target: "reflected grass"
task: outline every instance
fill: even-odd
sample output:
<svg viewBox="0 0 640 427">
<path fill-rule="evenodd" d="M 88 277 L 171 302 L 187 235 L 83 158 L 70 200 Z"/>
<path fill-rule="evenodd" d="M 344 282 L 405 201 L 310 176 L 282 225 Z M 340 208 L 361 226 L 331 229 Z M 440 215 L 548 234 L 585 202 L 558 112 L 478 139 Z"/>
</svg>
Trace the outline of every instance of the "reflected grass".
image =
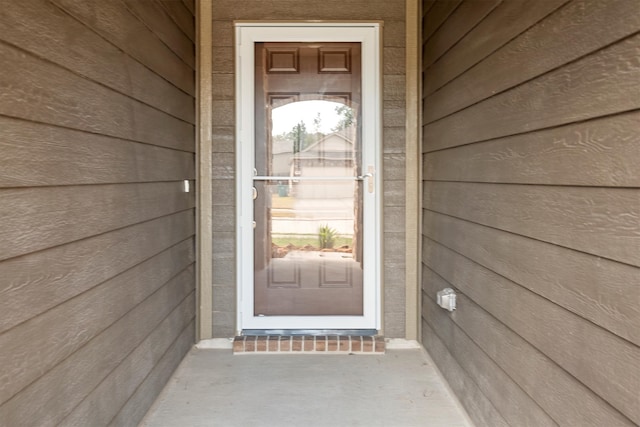
<svg viewBox="0 0 640 427">
<path fill-rule="evenodd" d="M 296 247 L 300 247 L 301 248 L 308 245 L 313 246 L 319 246 L 320 240 L 318 235 L 298 235 L 296 236 L 276 236 L 272 237 L 272 243 L 281 247 L 285 247 L 290 244 Z M 349 237 L 336 236 L 333 247 L 338 248 L 342 246 L 352 246 L 353 239 Z"/>
</svg>

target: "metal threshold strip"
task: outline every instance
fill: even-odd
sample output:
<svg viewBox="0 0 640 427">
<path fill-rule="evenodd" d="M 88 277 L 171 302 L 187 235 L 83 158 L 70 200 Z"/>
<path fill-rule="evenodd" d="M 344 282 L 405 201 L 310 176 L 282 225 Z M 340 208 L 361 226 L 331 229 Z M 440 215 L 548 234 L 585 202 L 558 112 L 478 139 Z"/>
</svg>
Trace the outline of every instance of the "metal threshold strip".
<svg viewBox="0 0 640 427">
<path fill-rule="evenodd" d="M 320 176 L 254 176 L 252 179 L 255 181 L 362 181 L 372 176 L 371 174 L 367 174 L 359 176 L 345 176 L 341 177 L 337 176 L 324 177 Z"/>
</svg>

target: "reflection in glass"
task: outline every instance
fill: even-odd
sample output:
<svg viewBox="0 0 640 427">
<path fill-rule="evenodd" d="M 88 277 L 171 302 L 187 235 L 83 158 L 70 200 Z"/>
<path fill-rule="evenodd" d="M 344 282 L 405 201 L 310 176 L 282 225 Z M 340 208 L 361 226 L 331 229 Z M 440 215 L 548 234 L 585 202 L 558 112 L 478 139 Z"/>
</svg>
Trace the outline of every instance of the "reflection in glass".
<svg viewBox="0 0 640 427">
<path fill-rule="evenodd" d="M 283 180 L 279 181 L 265 181 L 260 184 L 259 200 L 263 194 L 267 200 L 263 203 L 269 206 L 267 215 L 270 240 L 268 249 L 256 251 L 256 256 L 262 255 L 265 259 L 256 263 L 255 281 L 263 286 L 256 286 L 256 309 L 258 314 L 267 315 L 287 314 L 292 315 L 322 315 L 328 312 L 334 315 L 362 315 L 361 299 L 362 291 L 362 264 L 354 253 L 356 226 L 356 213 L 354 195 L 360 193 L 357 188 L 362 183 L 354 180 L 332 181 Z"/>
<path fill-rule="evenodd" d="M 274 176 L 296 176 L 302 173 L 302 168 L 306 165 L 307 177 L 312 172 L 320 176 L 338 176 L 344 172 L 348 176 L 354 176 L 358 174 L 356 166 L 358 158 L 356 111 L 351 107 L 342 103 L 323 100 L 311 100 L 290 103 L 271 109 L 271 155 L 264 171 L 258 172 Z M 319 168 L 309 169 L 313 158 L 317 159 L 316 166 L 322 167 L 326 165 L 332 167 L 337 166 L 337 162 L 342 162 L 343 168 L 330 170 L 323 172 Z"/>
<path fill-rule="evenodd" d="M 253 181 L 257 196 L 254 202 L 254 314 L 258 316 L 311 315 L 363 315 L 362 218 L 362 182 L 355 178 L 361 174 L 360 108 L 361 92 L 361 43 L 256 43 L 256 65 L 261 68 L 255 79 L 256 96 L 254 157 L 256 176 Z"/>
</svg>

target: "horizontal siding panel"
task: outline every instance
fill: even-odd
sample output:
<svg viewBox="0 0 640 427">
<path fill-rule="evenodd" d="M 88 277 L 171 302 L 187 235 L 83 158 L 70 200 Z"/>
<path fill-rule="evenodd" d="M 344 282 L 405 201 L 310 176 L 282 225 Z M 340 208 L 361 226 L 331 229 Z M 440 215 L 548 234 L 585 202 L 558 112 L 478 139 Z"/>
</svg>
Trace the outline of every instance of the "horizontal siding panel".
<svg viewBox="0 0 640 427">
<path fill-rule="evenodd" d="M 80 241 L 0 262 L 0 275 L 3 279 L 0 283 L 0 332 L 5 331 L 129 269 L 192 236 L 195 230 L 193 210 L 179 213 L 96 236 Z"/>
<path fill-rule="evenodd" d="M 49 186 L 164 181 L 175 181 L 187 179 L 195 179 L 194 162 L 194 154 L 115 138 L 6 117 L 0 116 L 0 149 L 3 159 L 3 166 L 0 170 L 0 187 Z"/>
<path fill-rule="evenodd" d="M 50 0 L 54 3 L 122 50 L 188 94 L 193 96 L 195 92 L 195 75 L 193 70 L 176 55 L 140 21 L 126 9 L 125 4 L 121 2 L 97 0 Z"/>
<path fill-rule="evenodd" d="M 0 85 L 3 89 L 0 105 L 0 114 L 40 122 L 123 138 L 188 151 L 194 151 L 194 126 L 102 86 L 81 78 L 66 70 L 0 42 L 0 53 L 4 58 L 3 72 L 0 76 Z"/>
<path fill-rule="evenodd" d="M 102 425 L 110 422 L 158 362 L 162 365 L 168 351 L 183 356 L 194 339 L 195 288 L 194 219 L 195 195 L 182 192 L 182 180 L 195 178 L 195 101 L 194 45 L 157 0 L 138 2 L 87 0 L 32 0 L 7 4 L 0 12 L 0 53 L 4 63 L 0 78 L 0 156 L 6 165 L 0 172 L 0 242 L 0 287 L 0 426 L 58 426 L 79 404 L 85 404 L 83 425 L 95 425 L 96 407 L 104 409 Z M 97 400 L 95 392 L 124 361 L 134 362 L 139 371 L 124 370 Z M 147 390 L 148 399 L 155 398 L 164 384 L 154 383 L 154 390 Z M 193 15 L 179 2 L 193 23 Z M 137 409 L 145 412 L 149 405 Z"/>
<path fill-rule="evenodd" d="M 212 86 L 212 98 L 217 101 L 221 100 L 230 101 L 234 99 L 235 95 L 235 76 L 232 74 L 217 74 L 213 77 Z"/>
<path fill-rule="evenodd" d="M 384 204 L 386 206 L 405 206 L 406 202 L 406 197 L 405 188 L 406 186 L 404 181 L 392 180 L 384 180 L 383 184 Z"/>
<path fill-rule="evenodd" d="M 427 238 L 423 238 L 423 263 L 499 320 L 558 364 L 636 423 L 640 421 L 640 407 L 638 400 L 640 393 L 640 372 L 636 369 L 640 354 L 640 348 L 624 340 L 538 295 Z"/>
<path fill-rule="evenodd" d="M 399 263 L 406 260 L 406 256 L 404 251 L 405 237 L 405 232 L 383 232 L 383 238 L 385 243 L 383 251 L 384 253 L 382 258 L 384 259 L 386 263 Z M 394 278 L 393 282 L 398 282 L 404 280 L 404 277 L 400 276 Z"/>
<path fill-rule="evenodd" d="M 336 0 L 327 0 L 323 2 L 302 2 L 298 0 L 244 0 L 241 7 L 234 1 L 227 1 L 219 2 L 213 9 L 213 19 L 218 20 L 297 20 L 316 19 L 320 18 L 324 20 L 353 20 L 355 16 L 360 20 L 404 20 L 405 7 L 403 2 L 383 0 L 352 0 L 348 2 Z"/>
<path fill-rule="evenodd" d="M 235 205 L 230 204 L 224 205 L 215 204 L 213 210 L 213 215 L 215 219 L 212 229 L 213 232 L 234 231 L 236 222 L 236 209 Z"/>
<path fill-rule="evenodd" d="M 571 187 L 560 187 L 432 182 L 424 188 L 423 201 L 426 209 L 507 231 L 638 266 L 640 266 L 640 191 L 633 189 L 618 189 Z"/>
<path fill-rule="evenodd" d="M 447 20 L 429 39 L 423 46 L 423 60 L 422 64 L 423 68 L 427 68 L 435 62 L 463 37 L 468 32 L 487 16 L 496 6 L 500 4 L 501 0 L 476 0 L 469 2 L 464 2 L 451 14 Z"/>
<path fill-rule="evenodd" d="M 455 10 L 459 7 L 463 0 L 451 0 L 449 1 L 437 1 L 428 11 L 423 20 L 422 35 L 424 41 L 428 40 Z"/>
<path fill-rule="evenodd" d="M 234 160 L 235 156 L 233 153 L 219 153 L 214 151 L 215 153 L 212 159 L 212 175 L 213 179 L 222 179 L 233 180 L 235 177 L 235 164 Z"/>
<path fill-rule="evenodd" d="M 181 182 L 132 184 L 92 186 L 16 189 L 8 189 L 0 190 L 0 217 L 4 218 L 0 225 L 0 240 L 12 243 L 0 248 L 0 260 L 9 258 L 88 237 L 194 207 L 194 193 L 183 193 Z"/>
<path fill-rule="evenodd" d="M 387 101 L 383 103 L 383 128 L 394 127 L 403 127 L 406 119 L 405 102 L 401 101 Z"/>
<path fill-rule="evenodd" d="M 466 409 L 470 417 L 477 427 L 508 427 L 509 425 L 501 415 L 450 353 L 446 346 L 434 331 L 431 325 L 423 319 L 421 329 L 422 343 L 425 347 L 430 355 L 433 359 L 449 385 Z"/>
<path fill-rule="evenodd" d="M 557 425 L 515 382 L 464 333 L 434 301 L 430 298 L 423 299 L 422 315 L 437 333 L 451 354 L 489 400 L 510 426 L 533 426 L 540 427 Z"/>
<path fill-rule="evenodd" d="M 384 47 L 399 47 L 404 48 L 406 44 L 406 27 L 405 23 L 403 18 L 403 20 L 385 20 L 382 33 L 383 38 L 382 42 Z M 404 57 L 403 60 L 404 63 Z"/>
<path fill-rule="evenodd" d="M 212 25 L 212 47 L 234 47 L 234 26 L 233 22 L 224 20 L 216 20 L 215 13 L 214 11 L 214 19 Z"/>
<path fill-rule="evenodd" d="M 427 100 L 430 106 L 424 113 L 425 124 L 431 122 L 552 70 L 599 49 L 636 32 L 640 26 L 640 16 L 637 0 L 598 0 L 594 1 L 576 1 L 561 9 L 498 51 Z M 555 71 L 547 78 L 526 84 L 532 88 L 520 93 L 512 109 L 525 102 L 527 108 L 540 107 L 531 112 L 529 118 L 546 119 L 562 113 L 584 116 L 589 108 L 602 103 L 604 107 L 617 105 L 616 101 L 628 89 L 633 89 L 627 79 L 637 82 L 639 63 L 628 58 L 637 58 L 640 50 L 638 37 L 596 53 L 559 71 Z M 608 91 L 618 88 L 614 97 L 608 98 Z M 492 111 L 490 117 L 500 118 L 500 114 Z M 614 83 L 612 87 L 603 87 L 607 83 Z M 534 96 L 537 91 L 543 91 L 538 96 Z M 625 105 L 620 98 L 620 106 Z M 640 96 L 636 90 L 635 98 Z"/>
<path fill-rule="evenodd" d="M 640 8 L 636 0 L 600 0 L 598 1 L 576 1 L 563 8 L 492 55 L 443 89 L 427 99 L 428 107 L 425 111 L 425 123 L 431 122 L 547 72 L 636 32 L 640 24 Z M 610 22 L 616 22 L 614 26 L 606 24 Z M 576 79 L 585 79 L 582 75 Z"/>
<path fill-rule="evenodd" d="M 195 333 L 195 322 L 192 322 L 181 334 L 176 341 L 167 351 L 136 390 L 131 397 L 109 424 L 109 426 L 127 426 L 131 424 L 135 424 L 143 419 L 146 414 L 147 410 L 154 402 L 164 387 L 169 381 L 173 372 L 176 370 L 184 358 L 193 340 Z"/>
<path fill-rule="evenodd" d="M 640 132 L 640 112 L 636 112 L 602 118 L 570 125 L 429 153 L 423 157 L 423 176 L 425 180 L 558 185 L 631 187 L 640 187 Z"/>
<path fill-rule="evenodd" d="M 156 365 L 159 365 L 167 354 L 177 353 L 180 361 L 193 342 L 195 334 L 193 319 L 195 315 L 195 298 L 189 297 L 179 306 L 134 350 L 94 389 L 87 396 L 60 424 L 66 426 L 106 426 L 136 391 Z M 140 419 L 127 419 L 129 425 L 135 425 Z M 161 384 L 158 389 L 149 392 L 152 398 L 162 388 Z M 151 405 L 147 405 L 139 409 L 143 410 Z"/>
<path fill-rule="evenodd" d="M 640 299 L 640 269 L 543 242 L 431 212 L 423 211 L 423 234 L 485 267 L 526 288 L 640 346 L 640 307 L 637 303 Z"/>
<path fill-rule="evenodd" d="M 215 196 L 212 200 L 212 204 L 215 210 L 217 206 L 236 206 L 236 200 L 235 187 L 228 179 L 212 179 L 212 192 Z"/>
<path fill-rule="evenodd" d="M 213 248 L 213 255 L 214 265 L 218 260 L 223 263 L 219 265 L 230 265 L 229 263 L 234 259 L 234 255 L 236 252 L 235 230 L 234 232 L 223 231 L 225 232 L 214 232 L 212 237 L 215 244 Z M 215 211 L 214 216 L 215 218 Z"/>
<path fill-rule="evenodd" d="M 183 4 L 175 0 L 160 0 L 160 3 L 178 26 L 194 43 L 196 41 L 195 28 L 195 21 L 194 14 Z"/>
<path fill-rule="evenodd" d="M 212 66 L 213 80 L 213 84 L 216 84 L 216 80 L 217 74 L 233 74 L 235 69 L 234 48 L 232 47 L 212 47 L 212 55 L 214 59 Z"/>
<path fill-rule="evenodd" d="M 183 0 L 183 2 L 185 6 L 190 12 L 191 14 L 195 16 L 196 11 L 195 0 Z"/>
<path fill-rule="evenodd" d="M 20 390 L 38 378 L 69 356 L 152 294 L 194 262 L 193 241 L 187 240 L 179 244 L 72 299 L 0 335 L 0 347 L 4 350 L 0 355 L 0 381 L 5 385 L 0 392 L 0 402 L 4 402 Z M 37 350 L 47 348 L 46 354 Z"/>
<path fill-rule="evenodd" d="M 383 77 L 383 101 L 404 101 L 406 96 L 405 89 L 405 75 L 388 75 Z"/>
<path fill-rule="evenodd" d="M 195 123 L 195 106 L 193 97 L 180 90 L 128 55 L 48 1 L 42 0 L 4 2 L 0 19 L 0 33 L 5 41 L 61 66 L 89 79 L 104 85 L 190 123 Z"/>
<path fill-rule="evenodd" d="M 195 302 L 193 289 L 194 277 L 193 269 L 189 269 L 162 288 L 90 342 L 4 404 L 0 406 L 0 419 L 4 425 L 12 426 L 35 425 L 43 427 L 56 425 L 117 367 L 128 354 L 140 345 L 149 334 L 153 332 L 170 313 L 177 309 L 179 313 L 186 313 Z M 190 313 L 185 317 L 192 317 Z"/>
<path fill-rule="evenodd" d="M 383 75 L 404 75 L 406 70 L 406 66 L 405 62 L 406 56 L 406 51 L 403 45 L 402 47 L 384 47 L 382 55 L 384 59 L 383 68 Z"/>
<path fill-rule="evenodd" d="M 191 68 L 195 70 L 195 51 L 193 43 L 191 39 L 185 35 L 167 13 L 160 3 L 156 2 L 135 0 L 124 0 L 126 7 L 136 16 L 160 39 L 186 64 Z"/>
<path fill-rule="evenodd" d="M 383 172 L 384 180 L 387 181 L 395 180 L 404 181 L 405 177 L 405 173 L 406 155 L 403 153 L 393 153 L 389 154 L 383 154 Z"/>
<path fill-rule="evenodd" d="M 212 103 L 212 125 L 215 127 L 221 127 L 226 126 L 230 127 L 234 126 L 235 120 L 235 104 L 233 100 L 214 100 Z"/>
<path fill-rule="evenodd" d="M 450 319 L 497 364 L 560 425 L 588 427 L 613 426 L 630 426 L 634 424 L 572 376 L 518 335 L 485 311 L 462 293 L 458 293 L 457 303 L 460 309 L 449 315 Z M 423 267 L 423 284 L 424 298 L 431 301 L 436 301 L 436 292 L 451 285 L 428 268 Z M 443 310 L 434 306 L 425 313 L 428 318 L 430 313 L 441 318 L 447 316 Z M 527 423 L 522 419 L 511 425 L 540 425 Z"/>
<path fill-rule="evenodd" d="M 436 0 L 422 0 L 422 18 L 424 19 L 428 12 L 433 6 L 435 4 Z"/>
<path fill-rule="evenodd" d="M 423 87 L 423 95 L 429 95 L 473 66 L 510 41 L 519 34 L 525 31 L 544 17 L 569 0 L 546 0 L 544 1 L 503 1 L 481 22 L 440 59 L 426 71 Z"/>
<path fill-rule="evenodd" d="M 215 160 L 220 153 L 224 153 L 231 154 L 235 153 L 235 128 L 232 126 L 213 126 L 212 129 L 212 153 L 214 153 L 213 159 Z"/>
<path fill-rule="evenodd" d="M 383 139 L 385 142 L 383 149 L 383 154 L 404 153 L 406 150 L 406 127 L 384 127 L 383 130 Z"/>
<path fill-rule="evenodd" d="M 453 115 L 428 125 L 424 129 L 424 151 L 430 151 L 560 125 L 640 108 L 640 60 L 640 34 L 623 41 L 509 91 L 502 93 Z M 467 93 L 464 88 L 458 87 L 459 93 Z"/>
</svg>

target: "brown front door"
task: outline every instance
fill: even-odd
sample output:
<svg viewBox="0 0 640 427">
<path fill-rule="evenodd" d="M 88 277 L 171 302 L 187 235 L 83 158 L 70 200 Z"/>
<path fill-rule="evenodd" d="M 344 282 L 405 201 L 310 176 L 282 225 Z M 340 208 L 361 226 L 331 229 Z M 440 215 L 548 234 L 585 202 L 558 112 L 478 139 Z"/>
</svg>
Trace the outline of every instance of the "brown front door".
<svg viewBox="0 0 640 427">
<path fill-rule="evenodd" d="M 361 43 L 255 43 L 255 98 L 254 241 L 254 312 L 256 316 L 310 316 L 363 315 L 363 310 L 362 205 L 363 195 L 361 135 Z"/>
</svg>

